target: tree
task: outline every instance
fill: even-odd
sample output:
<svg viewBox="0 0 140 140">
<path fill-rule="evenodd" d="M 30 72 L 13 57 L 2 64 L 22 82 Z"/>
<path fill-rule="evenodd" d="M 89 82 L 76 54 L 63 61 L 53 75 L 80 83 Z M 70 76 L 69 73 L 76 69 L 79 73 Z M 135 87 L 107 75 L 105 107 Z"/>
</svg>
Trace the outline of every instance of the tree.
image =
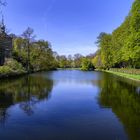
<svg viewBox="0 0 140 140">
<path fill-rule="evenodd" d="M 71 68 L 73 67 L 73 59 L 72 55 L 68 55 L 68 59 L 67 57 L 68 63 L 68 67 Z"/>
<path fill-rule="evenodd" d="M 113 57 L 112 61 L 115 67 L 126 67 L 127 65 L 127 61 L 128 61 L 126 57 L 128 57 L 127 51 L 128 52 L 127 48 L 125 48 L 125 44 L 127 44 L 127 37 L 129 36 L 130 32 L 130 16 L 127 16 L 123 24 L 115 30 L 113 31 L 112 36 L 112 51 Z"/>
<path fill-rule="evenodd" d="M 98 45 L 101 51 L 101 55 L 102 63 L 103 66 L 102 67 L 106 69 L 110 69 L 108 68 L 112 67 L 113 63 L 112 65 L 112 54 L 111 50 L 112 44 L 112 35 L 110 34 L 105 33 L 101 33 L 97 39 L 98 39 L 97 42 Z"/>
<path fill-rule="evenodd" d="M 102 69 L 103 67 L 102 61 L 101 58 L 101 51 L 99 49 L 95 54 L 95 56 L 92 60 L 93 65 L 98 69 Z"/>
<path fill-rule="evenodd" d="M 13 58 L 17 60 L 18 62 L 22 63 L 23 66 L 27 68 L 27 48 L 26 50 L 27 46 L 27 40 L 24 39 L 20 37 L 16 37 L 18 38 L 14 38 L 13 41 L 13 47 L 14 45 L 13 50 Z"/>
<path fill-rule="evenodd" d="M 31 51 L 32 49 L 31 56 L 31 62 L 30 62 L 32 67 L 35 71 L 44 70 L 55 69 L 56 65 L 57 65 L 56 62 L 55 57 L 53 56 L 54 54 L 51 48 L 51 44 L 47 41 L 43 40 L 40 40 L 32 44 Z"/>
<path fill-rule="evenodd" d="M 91 61 L 89 61 L 91 60 L 87 58 L 83 58 L 82 61 L 82 62 L 81 70 L 88 71 L 90 70 L 94 70 L 94 67 Z"/>
<path fill-rule="evenodd" d="M 27 70 L 29 74 L 30 72 L 30 49 L 31 43 L 34 39 L 35 38 L 34 31 L 32 28 L 28 27 L 23 33 L 22 36 L 25 37 L 23 38 L 27 40 L 27 52 L 28 56 L 27 61 Z"/>
<path fill-rule="evenodd" d="M 2 7 L 7 5 L 6 1 L 4 0 L 0 0 L 0 15 L 2 15 L 3 17 Z"/>
<path fill-rule="evenodd" d="M 94 65 L 99 67 L 99 66 L 105 69 L 109 69 L 111 67 L 119 67 L 117 68 L 123 67 L 140 68 L 140 0 L 135 0 L 130 11 L 128 15 L 125 19 L 123 23 L 116 29 L 114 30 L 112 34 L 107 34 L 103 32 L 97 37 L 97 42 L 96 42 L 99 47 L 100 54 L 99 52 L 93 60 Z"/>
<path fill-rule="evenodd" d="M 1 10 L 2 6 L 6 6 L 7 4 L 5 0 L 0 0 L 0 11 L 2 14 L 2 8 Z"/>
<path fill-rule="evenodd" d="M 83 56 L 82 55 L 78 53 L 79 54 L 75 54 L 74 57 L 74 67 L 76 68 L 80 68 L 81 66 Z"/>
<path fill-rule="evenodd" d="M 59 63 L 59 67 L 62 68 L 67 68 L 68 66 L 68 61 L 66 56 L 64 55 L 60 55 L 62 56 L 58 56 L 58 58 L 57 58 Z"/>
<path fill-rule="evenodd" d="M 2 6 L 6 6 L 6 4 L 7 4 L 5 0 L 0 0 L 0 5 Z"/>
<path fill-rule="evenodd" d="M 51 48 L 51 44 L 47 41 L 43 40 L 37 40 L 39 41 L 31 42 L 30 45 L 30 71 L 34 71 L 47 70 L 55 69 L 57 67 L 57 63 L 53 52 Z M 27 62 L 28 58 L 27 53 L 27 40 L 23 38 L 19 37 L 15 39 L 14 38 L 14 42 L 13 57 L 25 67 L 27 68 Z"/>
</svg>

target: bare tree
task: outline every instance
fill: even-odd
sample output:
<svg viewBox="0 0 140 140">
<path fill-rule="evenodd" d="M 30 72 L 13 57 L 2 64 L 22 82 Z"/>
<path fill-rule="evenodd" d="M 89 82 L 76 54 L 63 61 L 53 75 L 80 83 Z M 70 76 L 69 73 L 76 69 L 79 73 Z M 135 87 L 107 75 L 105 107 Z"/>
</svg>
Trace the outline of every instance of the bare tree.
<svg viewBox="0 0 140 140">
<path fill-rule="evenodd" d="M 31 28 L 29 27 L 23 32 L 22 37 L 23 35 L 24 39 L 26 39 L 27 43 L 27 52 L 28 56 L 27 61 L 27 70 L 29 74 L 30 72 L 30 48 L 31 44 L 35 37 L 34 32 L 35 31 Z"/>
<path fill-rule="evenodd" d="M 0 0 L 0 14 L 2 14 L 2 7 L 7 5 L 7 4 L 6 0 Z"/>
<path fill-rule="evenodd" d="M 5 0 L 0 0 L 0 5 L 6 6 L 6 4 L 7 4 Z"/>
<path fill-rule="evenodd" d="M 29 43 L 31 43 L 34 39 L 35 38 L 34 31 L 32 28 L 28 27 L 23 33 L 22 35 L 25 39 L 29 40 Z"/>
</svg>

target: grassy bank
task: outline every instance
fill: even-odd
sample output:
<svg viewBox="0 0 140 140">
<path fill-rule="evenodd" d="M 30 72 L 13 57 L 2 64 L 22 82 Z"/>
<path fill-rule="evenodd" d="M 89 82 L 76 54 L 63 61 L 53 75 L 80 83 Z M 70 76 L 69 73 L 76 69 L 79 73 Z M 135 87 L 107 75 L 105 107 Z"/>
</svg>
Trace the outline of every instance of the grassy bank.
<svg viewBox="0 0 140 140">
<path fill-rule="evenodd" d="M 131 74 L 119 72 L 117 72 L 109 70 L 105 70 L 105 72 L 111 73 L 122 77 L 128 78 L 134 80 L 140 81 L 140 75 L 138 74 Z"/>
</svg>

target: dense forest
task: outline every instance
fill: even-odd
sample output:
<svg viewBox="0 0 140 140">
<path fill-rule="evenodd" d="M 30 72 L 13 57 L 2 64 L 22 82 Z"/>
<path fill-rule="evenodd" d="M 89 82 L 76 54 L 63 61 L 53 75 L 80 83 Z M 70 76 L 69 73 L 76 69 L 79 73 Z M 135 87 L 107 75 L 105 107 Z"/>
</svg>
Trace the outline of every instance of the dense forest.
<svg viewBox="0 0 140 140">
<path fill-rule="evenodd" d="M 124 22 L 116 29 L 111 34 L 103 32 L 99 35 L 96 42 L 99 48 L 97 52 L 96 51 L 96 56 L 93 60 L 93 64 L 97 67 L 96 68 L 104 69 L 117 68 L 140 68 L 140 0 L 135 0 L 129 13 Z"/>
</svg>

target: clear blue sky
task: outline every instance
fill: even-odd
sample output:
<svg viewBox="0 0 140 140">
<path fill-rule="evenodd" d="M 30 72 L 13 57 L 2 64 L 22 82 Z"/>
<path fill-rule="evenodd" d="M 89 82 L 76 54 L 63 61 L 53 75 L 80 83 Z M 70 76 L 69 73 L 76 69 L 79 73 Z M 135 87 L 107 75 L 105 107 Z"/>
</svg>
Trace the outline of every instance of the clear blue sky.
<svg viewBox="0 0 140 140">
<path fill-rule="evenodd" d="M 44 39 L 49 40 L 52 44 L 53 50 L 57 51 L 60 54 L 64 54 L 68 55 L 69 54 L 80 53 L 84 55 L 95 52 L 97 48 L 95 42 L 97 37 L 100 32 L 106 32 L 110 33 L 117 27 L 121 24 L 128 13 L 134 0 L 7 0 L 8 6 L 4 8 L 5 20 L 7 26 L 10 31 L 11 32 L 19 35 L 29 26 L 34 29 L 38 39 Z"/>
</svg>

